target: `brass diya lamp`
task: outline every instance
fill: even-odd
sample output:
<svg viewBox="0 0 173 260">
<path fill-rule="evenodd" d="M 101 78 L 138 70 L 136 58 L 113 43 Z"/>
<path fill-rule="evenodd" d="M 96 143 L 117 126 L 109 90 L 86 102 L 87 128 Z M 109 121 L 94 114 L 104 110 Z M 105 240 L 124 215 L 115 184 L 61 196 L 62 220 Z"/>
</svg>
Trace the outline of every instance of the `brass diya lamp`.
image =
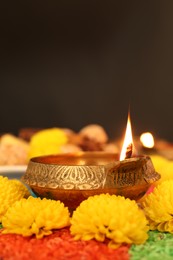
<svg viewBox="0 0 173 260">
<path fill-rule="evenodd" d="M 42 198 L 46 197 L 47 198 L 54 199 L 62 201 L 65 205 L 72 209 L 76 208 L 84 199 L 97 194 L 106 193 L 125 196 L 131 199 L 137 200 L 144 195 L 152 183 L 156 181 L 160 178 L 159 174 L 155 172 L 151 159 L 147 156 L 132 157 L 133 144 L 131 130 L 130 120 L 128 119 L 127 128 L 123 147 L 119 161 L 117 154 L 102 152 L 82 152 L 75 154 L 52 155 L 36 157 L 31 159 L 28 165 L 26 172 L 22 178 L 25 183 L 32 189 L 35 194 Z"/>
</svg>

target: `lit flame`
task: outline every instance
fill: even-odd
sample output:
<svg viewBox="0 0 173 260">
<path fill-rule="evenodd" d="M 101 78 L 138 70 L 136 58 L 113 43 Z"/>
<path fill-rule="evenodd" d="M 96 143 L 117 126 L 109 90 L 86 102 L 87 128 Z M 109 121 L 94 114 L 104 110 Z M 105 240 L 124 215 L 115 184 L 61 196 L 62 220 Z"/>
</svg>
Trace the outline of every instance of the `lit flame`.
<svg viewBox="0 0 173 260">
<path fill-rule="evenodd" d="M 145 132 L 147 133 L 143 133 L 140 137 L 140 140 L 144 147 L 151 148 L 155 147 L 154 146 L 154 140 L 153 135 L 149 132 Z"/>
<path fill-rule="evenodd" d="M 127 158 L 127 152 L 130 147 L 132 153 L 133 142 L 132 135 L 132 131 L 130 119 L 130 115 L 128 113 L 128 117 L 126 131 L 123 145 L 120 156 L 120 161 L 125 160 L 123 159 Z"/>
</svg>

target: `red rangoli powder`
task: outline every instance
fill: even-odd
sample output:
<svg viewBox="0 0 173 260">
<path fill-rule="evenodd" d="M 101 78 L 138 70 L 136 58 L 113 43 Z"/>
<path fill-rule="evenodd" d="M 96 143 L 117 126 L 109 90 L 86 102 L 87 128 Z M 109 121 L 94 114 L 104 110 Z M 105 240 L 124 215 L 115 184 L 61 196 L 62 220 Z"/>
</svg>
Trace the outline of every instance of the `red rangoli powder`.
<svg viewBox="0 0 173 260">
<path fill-rule="evenodd" d="M 24 237 L 20 235 L 10 234 L 2 234 L 0 231 L 0 259 L 5 260 L 52 260 L 56 259 L 61 260 L 67 260 L 65 259 L 76 260 L 129 260 L 128 246 L 122 246 L 116 250 L 108 248 L 105 243 L 98 242 L 94 240 L 88 241 L 75 241 L 71 235 L 68 228 L 66 228 L 54 232 L 54 233 L 41 239 L 37 239 L 34 237 Z"/>
</svg>

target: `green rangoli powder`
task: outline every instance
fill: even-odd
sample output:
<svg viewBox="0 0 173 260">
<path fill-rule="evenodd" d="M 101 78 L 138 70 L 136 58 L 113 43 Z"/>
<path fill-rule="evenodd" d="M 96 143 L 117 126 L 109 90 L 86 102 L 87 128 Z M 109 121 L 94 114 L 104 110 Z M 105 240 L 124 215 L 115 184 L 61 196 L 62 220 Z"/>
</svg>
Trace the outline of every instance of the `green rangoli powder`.
<svg viewBox="0 0 173 260">
<path fill-rule="evenodd" d="M 132 245 L 129 251 L 130 256 L 130 260 L 173 260 L 173 234 L 168 233 L 164 233 L 156 231 L 150 231 L 149 234 L 149 238 L 145 244 L 141 245 Z"/>
</svg>

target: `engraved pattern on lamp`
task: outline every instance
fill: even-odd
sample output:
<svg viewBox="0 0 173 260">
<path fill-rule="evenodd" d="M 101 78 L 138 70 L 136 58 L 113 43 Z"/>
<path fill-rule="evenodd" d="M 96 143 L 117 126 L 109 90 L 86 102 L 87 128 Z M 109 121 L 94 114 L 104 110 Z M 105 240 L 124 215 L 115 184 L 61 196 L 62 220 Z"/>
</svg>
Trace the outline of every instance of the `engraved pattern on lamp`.
<svg viewBox="0 0 173 260">
<path fill-rule="evenodd" d="M 95 166 L 74 166 L 53 165 L 53 164 L 48 166 L 44 164 L 38 163 L 34 163 L 30 160 L 29 166 L 24 177 L 24 180 L 27 184 L 42 187 L 53 188 L 53 189 L 57 188 L 66 189 L 79 189 L 83 190 L 103 188 L 106 180 L 106 174 L 103 167 Z"/>
</svg>

